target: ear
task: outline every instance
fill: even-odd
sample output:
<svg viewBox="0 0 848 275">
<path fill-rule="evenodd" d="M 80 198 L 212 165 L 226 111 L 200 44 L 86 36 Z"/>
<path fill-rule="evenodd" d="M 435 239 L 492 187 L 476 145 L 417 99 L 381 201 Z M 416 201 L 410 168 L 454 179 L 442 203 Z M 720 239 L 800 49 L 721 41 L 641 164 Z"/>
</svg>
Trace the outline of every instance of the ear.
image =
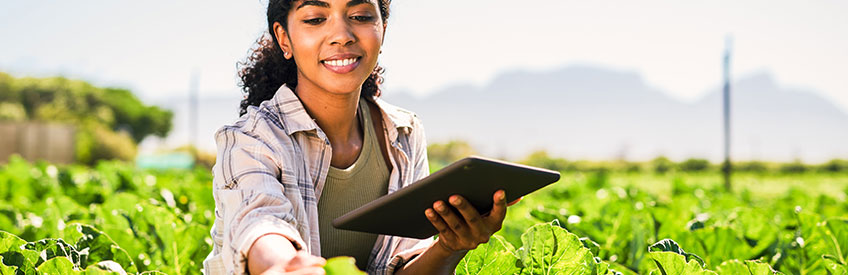
<svg viewBox="0 0 848 275">
<path fill-rule="evenodd" d="M 281 48 L 284 53 L 284 58 L 288 59 L 293 56 L 291 48 L 291 42 L 287 33 L 287 32 L 279 22 L 275 22 L 273 25 L 274 34 L 278 43 L 279 47 Z"/>
</svg>

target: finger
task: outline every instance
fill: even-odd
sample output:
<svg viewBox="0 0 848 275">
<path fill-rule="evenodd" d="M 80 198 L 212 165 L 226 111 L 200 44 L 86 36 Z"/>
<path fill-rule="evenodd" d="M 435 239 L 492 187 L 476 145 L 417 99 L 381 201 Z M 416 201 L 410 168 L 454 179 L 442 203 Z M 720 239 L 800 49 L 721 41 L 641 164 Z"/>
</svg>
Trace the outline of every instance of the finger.
<svg viewBox="0 0 848 275">
<path fill-rule="evenodd" d="M 466 199 L 459 195 L 454 195 L 449 198 L 450 203 L 458 210 L 464 219 L 466 223 L 470 226 L 471 233 L 482 233 L 488 236 L 488 230 L 479 213 Z"/>
<path fill-rule="evenodd" d="M 325 270 L 321 267 L 305 267 L 307 268 L 302 268 L 292 272 L 286 273 L 288 275 L 323 275 L 325 274 Z"/>
<path fill-rule="evenodd" d="M 301 250 L 290 260 L 286 266 L 286 271 L 293 271 L 298 270 L 302 268 L 309 267 L 321 267 L 326 264 L 326 260 L 321 257 L 314 256 L 310 254 L 304 250 Z"/>
<path fill-rule="evenodd" d="M 493 196 L 493 208 L 490 213 L 485 219 L 485 221 L 489 226 L 497 231 L 500 229 L 505 216 L 507 206 L 506 203 L 505 191 L 501 190 L 497 190 Z"/>
<path fill-rule="evenodd" d="M 471 234 L 465 221 L 450 209 L 447 204 L 442 201 L 438 201 L 434 203 L 434 208 L 436 211 L 445 222 L 448 226 L 451 231 L 459 238 L 470 238 Z"/>
<path fill-rule="evenodd" d="M 431 223 L 439 232 L 439 237 L 444 239 L 447 241 L 451 241 L 455 240 L 455 235 L 444 220 L 432 208 L 428 208 L 425 212 L 425 214 Z"/>
<path fill-rule="evenodd" d="M 517 203 L 523 199 L 523 195 L 522 197 L 520 197 L 517 199 L 513 201 L 508 203 L 507 206 L 511 206 Z"/>
</svg>

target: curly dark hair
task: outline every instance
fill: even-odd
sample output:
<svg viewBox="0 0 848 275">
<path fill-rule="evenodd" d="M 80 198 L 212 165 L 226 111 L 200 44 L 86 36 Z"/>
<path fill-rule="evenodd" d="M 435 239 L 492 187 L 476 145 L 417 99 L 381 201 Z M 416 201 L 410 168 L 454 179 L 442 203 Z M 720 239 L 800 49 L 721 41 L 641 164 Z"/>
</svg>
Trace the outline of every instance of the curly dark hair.
<svg viewBox="0 0 848 275">
<path fill-rule="evenodd" d="M 282 51 L 274 34 L 273 28 L 274 22 L 278 22 L 287 30 L 287 15 L 295 0 L 270 0 L 267 9 L 268 32 L 264 33 L 256 42 L 246 59 L 238 64 L 240 81 L 239 85 L 246 95 L 240 104 L 239 115 L 245 115 L 249 106 L 257 106 L 263 101 L 271 99 L 279 88 L 284 84 L 294 89 L 297 84 L 297 66 L 294 59 L 285 59 Z M 381 95 L 380 86 L 383 81 L 382 75 L 385 70 L 378 64 L 362 86 L 361 97 L 376 97 Z M 384 23 L 388 19 L 390 0 L 378 0 L 381 17 Z"/>
</svg>

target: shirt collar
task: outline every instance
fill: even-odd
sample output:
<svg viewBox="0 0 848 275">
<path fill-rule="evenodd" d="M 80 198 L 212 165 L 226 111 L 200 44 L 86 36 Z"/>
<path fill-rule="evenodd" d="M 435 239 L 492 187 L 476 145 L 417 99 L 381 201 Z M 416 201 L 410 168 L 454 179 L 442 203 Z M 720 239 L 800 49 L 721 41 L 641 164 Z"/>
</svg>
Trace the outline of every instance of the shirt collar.
<svg viewBox="0 0 848 275">
<path fill-rule="evenodd" d="M 282 85 L 277 91 L 272 100 L 273 104 L 280 116 L 281 122 L 287 135 L 291 135 L 297 132 L 318 130 L 320 128 L 306 111 L 298 97 L 295 94 L 288 86 Z M 410 113 L 385 102 L 385 101 L 379 98 L 368 98 L 368 100 L 374 102 L 378 107 L 385 121 L 387 117 L 392 126 L 389 132 L 389 136 L 391 140 L 395 140 L 399 130 L 407 134 L 412 130 L 412 119 Z"/>
</svg>

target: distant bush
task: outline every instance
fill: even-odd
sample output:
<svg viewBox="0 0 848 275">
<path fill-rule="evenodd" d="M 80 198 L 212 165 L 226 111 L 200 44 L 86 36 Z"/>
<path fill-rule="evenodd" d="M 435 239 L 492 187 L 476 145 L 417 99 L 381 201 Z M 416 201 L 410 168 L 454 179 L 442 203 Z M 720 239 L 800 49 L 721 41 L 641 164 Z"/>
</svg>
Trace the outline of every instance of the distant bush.
<svg viewBox="0 0 848 275">
<path fill-rule="evenodd" d="M 705 172 L 720 172 L 724 170 L 722 164 L 712 164 L 708 159 L 690 158 L 680 162 L 675 162 L 663 156 L 657 157 L 650 161 L 644 162 L 638 162 L 622 160 L 609 161 L 569 160 L 551 155 L 543 150 L 536 150 L 517 162 L 524 164 L 564 172 L 581 172 L 590 173 L 601 178 L 607 173 L 630 173 L 653 172 L 657 174 L 664 174 L 672 172 L 700 173 Z M 809 172 L 830 173 L 837 173 L 848 172 L 848 160 L 835 159 L 822 164 L 805 164 L 799 161 L 789 163 L 771 162 L 757 160 L 734 162 L 731 168 L 734 172 L 749 173 L 805 173 Z M 429 146 L 428 151 L 432 168 L 440 168 L 463 157 L 474 154 L 474 150 L 467 142 L 454 140 L 447 143 L 436 143 Z"/>
<path fill-rule="evenodd" d="M 444 166 L 468 156 L 475 154 L 475 151 L 469 143 L 459 140 L 454 140 L 446 143 L 438 143 L 430 144 L 427 149 L 428 157 L 429 161 L 439 166 Z"/>
<path fill-rule="evenodd" d="M 549 156 L 547 152 L 543 151 L 535 151 L 527 156 L 527 157 L 520 162 L 527 165 L 539 167 L 557 171 L 571 171 L 576 170 L 576 165 L 562 158 L 556 158 Z"/>
<path fill-rule="evenodd" d="M 711 164 L 708 160 L 704 159 L 691 158 L 686 160 L 679 164 L 680 170 L 686 172 L 701 172 L 709 170 Z"/>
<path fill-rule="evenodd" d="M 79 163 L 86 164 L 94 164 L 98 160 L 109 160 L 113 159 L 129 161 L 133 159 L 137 152 L 137 145 L 128 133 L 122 131 L 114 132 L 100 125 L 90 125 L 82 128 L 77 134 L 76 151 L 76 158 Z"/>
<path fill-rule="evenodd" d="M 27 115 L 25 110 L 21 104 L 13 102 L 0 102 L 0 120 L 7 121 L 21 121 L 26 120 Z"/>
<path fill-rule="evenodd" d="M 664 174 L 670 171 L 674 168 L 674 163 L 670 160 L 667 158 L 663 156 L 659 156 L 651 161 L 651 164 L 655 173 L 660 174 Z"/>
<path fill-rule="evenodd" d="M 624 170 L 629 173 L 639 173 L 643 171 L 643 166 L 639 163 L 632 162 L 628 162 L 624 164 Z"/>
<path fill-rule="evenodd" d="M 848 172 L 848 160 L 836 159 L 834 159 L 820 166 L 819 169 L 820 171 L 833 173 L 844 172 Z"/>
<path fill-rule="evenodd" d="M 802 173 L 807 172 L 809 169 L 810 171 L 809 167 L 799 161 L 794 161 L 796 162 L 786 163 L 781 165 L 779 169 L 781 173 Z"/>
<path fill-rule="evenodd" d="M 764 162 L 760 161 L 749 161 L 737 163 L 733 165 L 733 170 L 741 172 L 764 173 L 769 171 L 769 167 Z"/>
</svg>

